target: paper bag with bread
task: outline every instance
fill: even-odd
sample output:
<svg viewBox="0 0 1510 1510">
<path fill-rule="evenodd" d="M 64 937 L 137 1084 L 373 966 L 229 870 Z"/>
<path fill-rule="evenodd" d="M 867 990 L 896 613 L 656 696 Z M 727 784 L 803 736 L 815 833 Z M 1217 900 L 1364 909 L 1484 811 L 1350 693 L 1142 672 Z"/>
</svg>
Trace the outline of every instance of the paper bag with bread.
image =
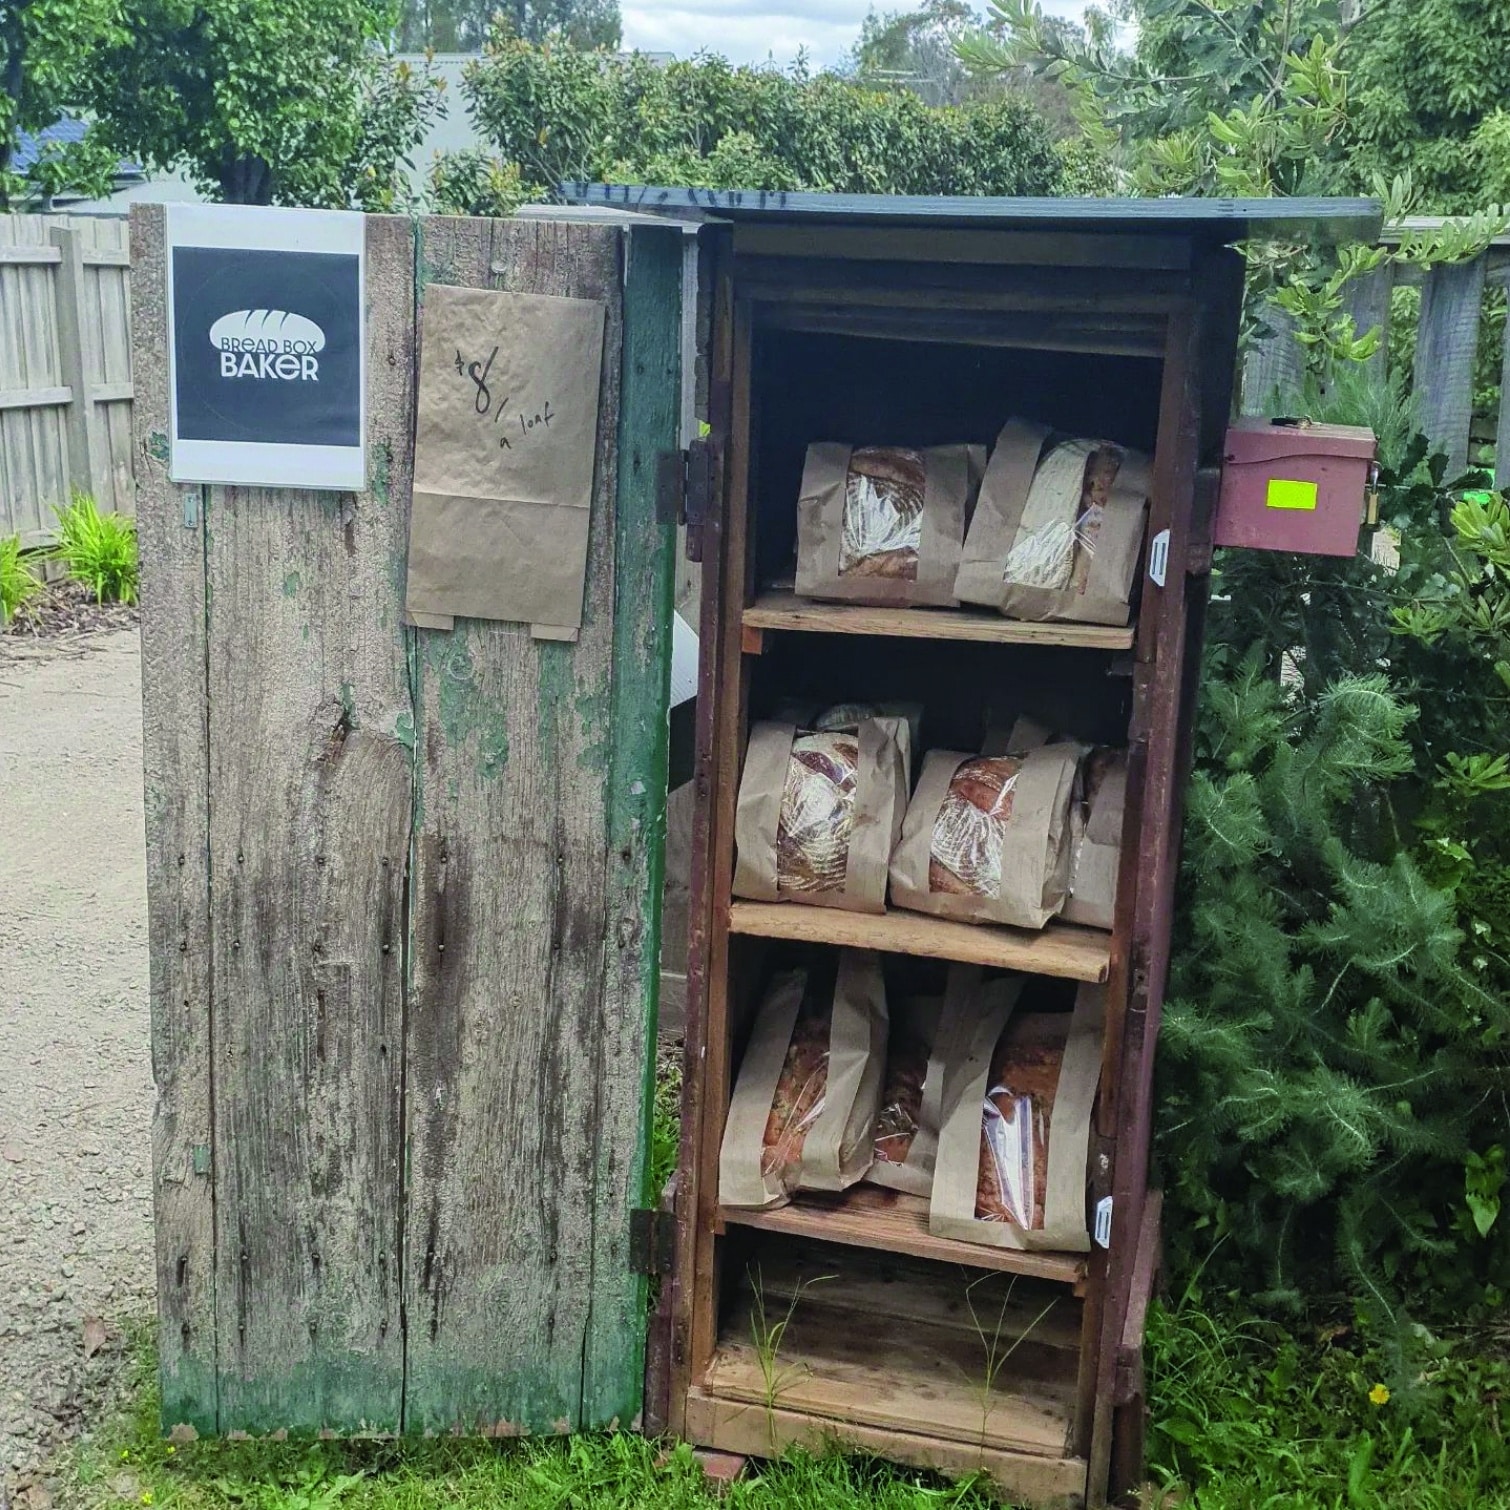
<svg viewBox="0 0 1510 1510">
<path fill-rule="evenodd" d="M 1118 626 L 1128 624 L 1142 547 L 1149 482 L 1149 462 L 1142 454 L 1108 442 L 1072 438 L 1052 444 L 1048 427 L 1013 418 L 1002 428 L 988 463 L 953 587 L 958 601 L 992 606 L 1009 617 L 1033 621 L 1075 621 Z"/>
<path fill-rule="evenodd" d="M 854 447 L 838 443 L 815 443 L 807 448 L 798 507 L 796 592 L 803 596 L 876 605 L 953 606 L 954 580 L 969 519 L 984 467 L 985 447 L 960 444 L 918 449 L 893 446 Z"/>
</svg>

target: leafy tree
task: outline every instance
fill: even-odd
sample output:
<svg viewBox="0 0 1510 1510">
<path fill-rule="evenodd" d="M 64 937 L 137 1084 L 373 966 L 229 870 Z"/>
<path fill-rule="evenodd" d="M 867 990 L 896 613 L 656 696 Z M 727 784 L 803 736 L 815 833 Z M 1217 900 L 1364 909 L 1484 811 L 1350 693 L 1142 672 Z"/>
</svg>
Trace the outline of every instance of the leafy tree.
<svg viewBox="0 0 1510 1510">
<path fill-rule="evenodd" d="M 1357 160 L 1364 171 L 1409 172 L 1437 214 L 1475 211 L 1487 201 L 1510 198 L 1505 191 L 1504 112 L 1510 109 L 1510 74 L 1503 62 L 1510 54 L 1510 7 L 1497 0 L 1375 0 L 1349 35 L 1347 59 L 1351 74 L 1353 128 Z M 1499 184 L 1485 193 L 1485 153 L 1499 166 Z"/>
<path fill-rule="evenodd" d="M 401 198 L 400 165 L 439 106 L 438 80 L 391 63 L 377 48 L 390 32 L 394 17 L 382 0 L 325 0 L 292 5 L 280 0 L 121 0 L 122 35 L 94 54 L 80 94 L 110 141 L 148 166 L 166 170 L 183 167 L 202 190 L 228 202 L 317 204 L 385 208 Z"/>
<path fill-rule="evenodd" d="M 552 196 L 561 180 L 669 180 L 701 185 L 893 193 L 1035 194 L 1059 192 L 1065 175 L 1042 119 L 1022 102 L 1005 97 L 963 107 L 932 109 L 910 92 L 880 93 L 835 76 L 734 67 L 718 57 L 705 57 L 659 66 L 642 57 L 617 60 L 568 48 L 506 40 L 469 70 L 463 85 L 473 118 L 506 164 L 515 165 L 530 197 Z"/>
<path fill-rule="evenodd" d="M 48 149 L 27 180 L 11 170 L 19 133 L 35 133 L 52 124 L 76 98 L 78 80 L 97 47 L 121 38 L 120 0 L 6 0 L 0 7 L 0 211 L 33 192 L 45 198 L 68 187 L 96 195 L 108 191 L 116 160 L 97 140 Z"/>
<path fill-rule="evenodd" d="M 1400 538 L 1399 565 L 1228 551 L 1218 561 L 1196 760 L 1187 809 L 1180 917 L 1162 1041 L 1160 1157 L 1176 1211 L 1167 1228 L 1186 1266 L 1200 1264 L 1218 1242 L 1213 1273 L 1224 1286 L 1293 1307 L 1305 1296 L 1350 1291 L 1375 1323 L 1398 1317 L 1405 1303 L 1443 1313 L 1495 1305 L 1510 1279 L 1510 1231 L 1497 1219 L 1510 1060 L 1510 951 L 1501 908 L 1510 892 L 1510 764 L 1503 753 L 1510 734 L 1510 602 L 1500 573 L 1510 558 L 1510 512 L 1499 499 L 1460 501 L 1467 478 L 1447 484 L 1440 455 L 1426 465 L 1424 439 L 1404 444 L 1403 404 L 1373 409 L 1386 450 L 1382 511 Z M 1361 419 L 1357 373 L 1342 400 L 1310 400 L 1325 417 Z"/>
<path fill-rule="evenodd" d="M 480 51 L 494 27 L 501 24 L 509 36 L 539 44 L 554 35 L 581 49 L 618 49 L 623 31 L 618 0 L 405 0 L 400 23 L 400 47 L 404 50 L 417 50 L 428 47 L 443 51 Z"/>
</svg>

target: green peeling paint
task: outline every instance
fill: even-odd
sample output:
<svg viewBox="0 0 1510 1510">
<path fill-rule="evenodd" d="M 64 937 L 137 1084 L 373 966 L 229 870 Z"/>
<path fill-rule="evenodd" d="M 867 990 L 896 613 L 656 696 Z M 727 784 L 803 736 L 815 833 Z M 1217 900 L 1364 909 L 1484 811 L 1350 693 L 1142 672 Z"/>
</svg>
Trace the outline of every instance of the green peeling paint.
<svg viewBox="0 0 1510 1510">
<path fill-rule="evenodd" d="M 338 695 L 348 727 L 356 727 L 356 705 L 355 690 L 353 684 L 348 682 L 341 682 Z"/>
<path fill-rule="evenodd" d="M 435 634 L 424 637 L 427 645 L 440 647 L 439 653 L 425 656 L 426 665 L 437 675 L 437 701 L 440 725 L 449 747 L 456 749 L 475 743 L 477 776 L 488 781 L 500 774 L 507 764 L 509 753 L 507 710 L 477 687 L 468 639 L 471 630 L 460 624 L 448 635 Z"/>
<path fill-rule="evenodd" d="M 293 598 L 298 594 L 302 581 L 301 574 L 297 571 L 289 571 L 283 578 L 282 591 L 285 598 Z"/>
<path fill-rule="evenodd" d="M 149 436 L 147 442 L 147 449 L 150 456 L 155 460 L 165 465 L 169 463 L 170 455 L 169 441 L 166 433 L 154 431 Z"/>
<path fill-rule="evenodd" d="M 374 447 L 370 472 L 369 489 L 373 497 L 380 503 L 385 506 L 389 503 L 393 454 L 392 444 L 385 440 Z"/>
<path fill-rule="evenodd" d="M 396 740 L 412 751 L 415 747 L 415 723 L 412 711 L 406 710 L 399 713 L 396 719 L 393 734 Z"/>
</svg>

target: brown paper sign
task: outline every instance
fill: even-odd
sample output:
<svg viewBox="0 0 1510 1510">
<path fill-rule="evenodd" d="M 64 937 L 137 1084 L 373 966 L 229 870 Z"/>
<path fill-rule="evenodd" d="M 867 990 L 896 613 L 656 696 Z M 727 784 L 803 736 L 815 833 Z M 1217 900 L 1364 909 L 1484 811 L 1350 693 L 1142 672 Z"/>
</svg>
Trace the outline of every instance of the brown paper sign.
<svg viewBox="0 0 1510 1510">
<path fill-rule="evenodd" d="M 414 623 L 461 616 L 530 623 L 539 637 L 570 638 L 581 623 L 599 414 L 605 306 L 599 301 L 431 285 L 424 300 L 406 608 Z"/>
</svg>

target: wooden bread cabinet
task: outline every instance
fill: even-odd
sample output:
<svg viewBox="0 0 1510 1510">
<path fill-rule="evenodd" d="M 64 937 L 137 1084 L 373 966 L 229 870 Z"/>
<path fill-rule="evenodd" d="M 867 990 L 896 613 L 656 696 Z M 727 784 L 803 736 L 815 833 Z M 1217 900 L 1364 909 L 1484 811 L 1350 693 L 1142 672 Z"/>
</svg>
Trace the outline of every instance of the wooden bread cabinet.
<svg viewBox="0 0 1510 1510">
<path fill-rule="evenodd" d="M 701 662 L 683 1121 L 664 1371 L 669 1427 L 695 1444 L 747 1455 L 833 1442 L 955 1475 L 982 1469 L 1008 1501 L 1043 1505 L 1101 1504 L 1142 1472 L 1142 1322 L 1157 1264 L 1160 1213 L 1148 1181 L 1153 1053 L 1168 957 L 1180 814 L 1211 545 L 1210 513 L 1232 393 L 1243 262 L 1229 242 L 1248 234 L 1354 223 L 1369 207 L 1336 202 L 1260 207 L 1214 202 L 880 200 L 832 196 L 596 188 L 585 197 L 631 209 L 707 214 L 711 302 L 709 433 L 691 459 L 687 550 L 701 559 Z M 1107 985 L 1106 1030 L 1087 1178 L 1091 1210 L 1111 1199 L 1110 1241 L 1085 1255 L 989 1248 L 930 1234 L 927 1201 L 862 1183 L 845 1194 L 753 1211 L 720 1208 L 718 1156 L 732 1085 L 771 952 L 791 944 L 857 947 Z M 732 898 L 735 806 L 748 727 L 780 698 L 917 700 L 925 704 L 923 745 L 970 749 L 986 717 L 1029 711 L 1087 739 L 1129 745 L 1129 783 L 1115 926 L 1109 933 L 1055 921 L 1035 933 L 889 910 L 884 916 Z M 1139 610 L 1129 628 L 1011 621 L 985 610 L 873 608 L 806 601 L 769 584 L 790 570 L 803 450 L 813 440 L 919 445 L 990 441 L 1011 414 L 1142 449 L 1153 461 Z M 759 1340 L 786 1317 L 778 1346 Z"/>
</svg>

